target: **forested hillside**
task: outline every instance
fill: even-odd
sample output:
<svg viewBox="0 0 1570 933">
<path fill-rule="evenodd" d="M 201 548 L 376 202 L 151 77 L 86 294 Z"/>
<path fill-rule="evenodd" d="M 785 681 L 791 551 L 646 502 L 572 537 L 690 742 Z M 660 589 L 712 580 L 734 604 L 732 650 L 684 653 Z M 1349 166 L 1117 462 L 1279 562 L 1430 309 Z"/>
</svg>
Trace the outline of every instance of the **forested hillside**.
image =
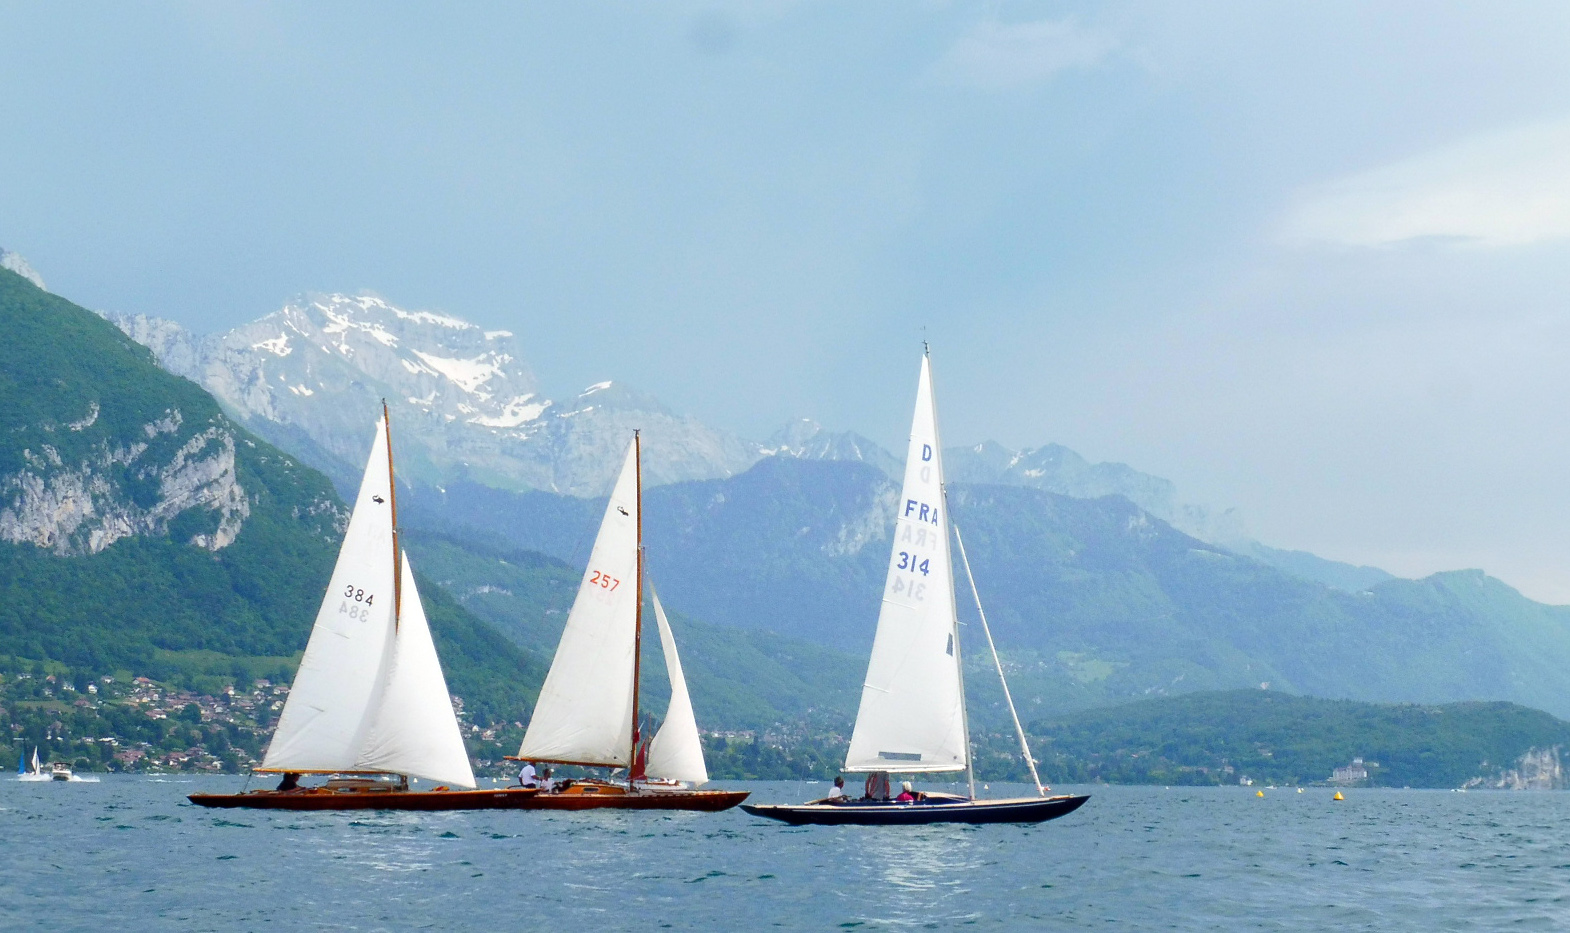
<svg viewBox="0 0 1570 933">
<path fill-rule="evenodd" d="M 0 654 L 17 670 L 42 661 L 86 679 L 121 672 L 205 688 L 227 681 L 288 675 L 302 649 L 334 561 L 346 509 L 324 477 L 236 426 L 202 388 L 157 368 L 150 353 L 103 319 L 0 269 L 0 481 Z M 525 654 L 432 585 L 423 594 L 451 684 L 477 718 L 522 719 L 531 703 L 532 688 L 517 674 L 531 663 Z M 367 438 L 377 412 L 366 411 Z"/>
<path fill-rule="evenodd" d="M 1044 776 L 1059 782 L 1105 781 L 1114 783 L 1235 784 L 1246 778 L 1260 784 L 1329 783 L 1333 771 L 1359 759 L 1367 777 L 1348 776 L 1344 783 L 1442 788 L 1468 785 L 1553 788 L 1567 786 L 1560 759 L 1570 752 L 1570 724 L 1548 714 L 1509 703 L 1474 702 L 1440 705 L 1376 704 L 1290 696 L 1256 689 L 1163 698 L 1034 722 L 1029 728 Z"/>
</svg>

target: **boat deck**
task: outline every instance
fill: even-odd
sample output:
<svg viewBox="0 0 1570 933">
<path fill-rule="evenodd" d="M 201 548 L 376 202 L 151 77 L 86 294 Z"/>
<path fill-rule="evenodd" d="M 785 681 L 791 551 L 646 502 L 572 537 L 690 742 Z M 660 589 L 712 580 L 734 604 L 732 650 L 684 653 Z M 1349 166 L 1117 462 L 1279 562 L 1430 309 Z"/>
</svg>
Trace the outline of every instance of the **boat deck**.
<svg viewBox="0 0 1570 933">
<path fill-rule="evenodd" d="M 899 802 L 891 800 L 851 800 L 841 803 L 820 801 L 799 805 L 745 805 L 741 808 L 750 814 L 796 825 L 924 825 L 938 823 L 1037 823 L 1067 815 L 1082 806 L 1090 797 L 1077 795 L 989 800 L 976 800 L 945 794 L 929 794 L 914 802 Z"/>
</svg>

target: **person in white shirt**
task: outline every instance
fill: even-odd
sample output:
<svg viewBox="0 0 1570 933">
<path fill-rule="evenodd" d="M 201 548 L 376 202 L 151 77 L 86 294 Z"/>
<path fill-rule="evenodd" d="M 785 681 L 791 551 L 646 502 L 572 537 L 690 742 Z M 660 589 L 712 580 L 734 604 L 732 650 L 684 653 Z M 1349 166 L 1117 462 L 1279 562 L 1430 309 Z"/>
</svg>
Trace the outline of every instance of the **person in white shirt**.
<svg viewBox="0 0 1570 933">
<path fill-rule="evenodd" d="M 521 769 L 518 780 L 521 786 L 528 788 L 534 788 L 538 787 L 536 770 L 532 762 L 526 762 Z"/>
<path fill-rule="evenodd" d="M 834 785 L 828 793 L 827 798 L 830 802 L 841 802 L 848 799 L 844 787 L 844 780 L 842 776 L 837 776 L 834 781 Z"/>
</svg>

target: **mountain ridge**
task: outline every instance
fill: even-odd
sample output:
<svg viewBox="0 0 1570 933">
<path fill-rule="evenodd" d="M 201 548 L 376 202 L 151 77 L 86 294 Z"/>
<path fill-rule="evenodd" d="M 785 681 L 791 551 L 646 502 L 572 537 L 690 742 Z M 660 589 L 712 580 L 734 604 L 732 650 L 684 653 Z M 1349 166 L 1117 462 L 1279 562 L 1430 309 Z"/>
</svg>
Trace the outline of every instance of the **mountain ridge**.
<svg viewBox="0 0 1570 933">
<path fill-rule="evenodd" d="M 591 497 L 605 494 L 626 438 L 634 427 L 644 430 L 646 485 L 735 476 L 767 457 L 864 462 L 898 480 L 904 463 L 880 445 L 854 432 L 833 432 L 806 418 L 791 421 L 762 444 L 743 439 L 674 413 L 649 394 L 615 381 L 595 383 L 570 400 L 556 401 L 542 396 L 510 331 L 488 331 L 451 315 L 401 309 L 370 293 L 304 296 L 253 323 L 201 338 L 173 322 L 141 315 L 105 315 L 133 338 L 153 349 L 162 366 L 204 385 L 251 431 L 307 459 L 334 478 L 345 495 L 356 476 L 355 453 L 362 441 L 341 413 L 386 397 L 398 419 L 405 477 L 439 488 L 455 483 L 474 483 L 511 491 L 535 490 Z M 1182 531 L 1311 580 L 1354 591 L 1390 576 L 1376 568 L 1361 568 L 1253 542 L 1235 509 L 1213 510 L 1185 499 L 1169 481 L 1118 463 L 1093 463 L 1058 443 L 1017 450 L 990 442 L 944 451 L 951 481 L 1017 485 L 1080 498 L 1119 494 Z"/>
</svg>

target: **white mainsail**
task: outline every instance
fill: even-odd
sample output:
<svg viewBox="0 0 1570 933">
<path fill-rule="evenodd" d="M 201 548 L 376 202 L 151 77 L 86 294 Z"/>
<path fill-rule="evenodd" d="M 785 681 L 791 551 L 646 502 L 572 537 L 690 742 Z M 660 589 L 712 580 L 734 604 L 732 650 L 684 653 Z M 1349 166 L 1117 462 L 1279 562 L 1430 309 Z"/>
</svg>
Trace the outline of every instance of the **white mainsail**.
<svg viewBox="0 0 1570 933">
<path fill-rule="evenodd" d="M 892 553 L 868 671 L 845 766 L 846 771 L 932 772 L 965 770 L 968 754 L 947 515 L 943 495 L 943 474 L 929 359 L 923 356 L 903 486 L 899 500 Z"/>
<path fill-rule="evenodd" d="M 628 449 L 623 468 L 612 493 L 579 590 L 517 757 L 522 759 L 618 767 L 631 765 L 636 632 L 639 591 L 637 440 Z"/>
<path fill-rule="evenodd" d="M 705 784 L 708 779 L 699 733 L 672 631 L 661 603 L 651 587 L 651 595 L 670 683 L 670 700 L 663 723 L 650 745 L 645 770 L 648 777 L 691 782 L 694 786 Z"/>
<path fill-rule="evenodd" d="M 402 560 L 401 611 L 396 633 L 390 668 L 369 735 L 356 763 L 356 770 L 385 771 L 413 775 L 470 789 L 476 785 L 429 626 L 418 594 L 407 553 Z"/>
<path fill-rule="evenodd" d="M 412 775 L 467 788 L 476 786 L 409 561 L 396 548 L 388 425 L 384 417 L 379 423 L 366 469 L 333 575 L 293 685 L 260 770 L 269 771 L 329 772 L 380 771 Z"/>
<path fill-rule="evenodd" d="M 379 421 L 362 483 L 336 565 L 289 696 L 261 767 L 267 771 L 334 771 L 355 769 L 381 693 L 386 666 L 393 646 L 394 584 L 392 493 L 386 419 Z"/>
</svg>

